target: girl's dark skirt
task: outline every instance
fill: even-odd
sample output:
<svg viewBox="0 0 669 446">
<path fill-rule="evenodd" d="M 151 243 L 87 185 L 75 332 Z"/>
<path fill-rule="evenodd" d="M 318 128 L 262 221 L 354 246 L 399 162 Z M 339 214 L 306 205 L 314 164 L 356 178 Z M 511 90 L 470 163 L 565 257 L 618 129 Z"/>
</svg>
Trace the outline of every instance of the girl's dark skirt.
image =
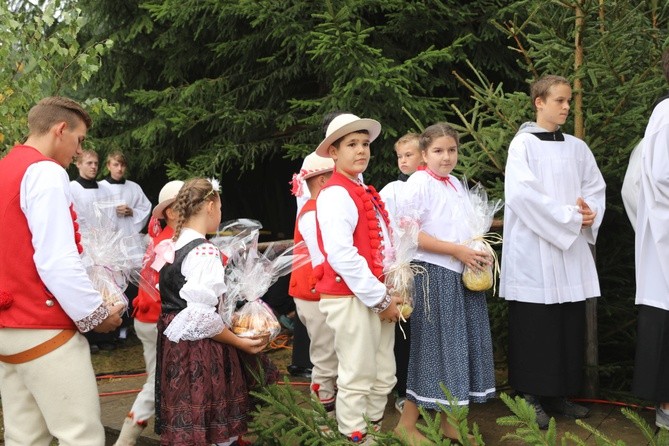
<svg viewBox="0 0 669 446">
<path fill-rule="evenodd" d="M 578 394 L 581 388 L 584 358 L 585 316 L 585 301 L 550 305 L 508 301 L 509 327 L 509 349 L 508 353 L 509 371 L 509 384 L 518 392 L 542 396 L 566 396 Z"/>
<path fill-rule="evenodd" d="M 632 388 L 632 392 L 637 396 L 646 400 L 656 402 L 669 402 L 669 311 L 650 306 L 639 305 L 635 366 Z"/>
<path fill-rule="evenodd" d="M 470 291 L 464 288 L 460 274 L 443 267 L 423 262 L 414 262 L 426 269 L 426 274 L 415 276 L 415 291 L 414 312 L 410 318 L 411 330 L 408 377 L 406 394 L 409 400 L 426 409 L 440 410 L 442 406 L 447 407 L 450 403 L 440 385 L 444 385 L 460 405 L 476 402 L 483 402 L 495 396 L 495 379 L 491 335 L 485 293 Z"/>
<path fill-rule="evenodd" d="M 278 371 L 264 354 L 249 355 L 229 345 L 210 340 L 170 342 L 162 333 L 176 314 L 162 314 L 158 322 L 158 344 L 156 370 L 156 432 L 161 435 L 161 445 L 208 446 L 244 434 L 247 430 L 247 420 L 251 405 L 249 391 L 261 386 L 256 377 L 262 377 L 264 383 L 275 382 L 278 376 Z"/>
</svg>

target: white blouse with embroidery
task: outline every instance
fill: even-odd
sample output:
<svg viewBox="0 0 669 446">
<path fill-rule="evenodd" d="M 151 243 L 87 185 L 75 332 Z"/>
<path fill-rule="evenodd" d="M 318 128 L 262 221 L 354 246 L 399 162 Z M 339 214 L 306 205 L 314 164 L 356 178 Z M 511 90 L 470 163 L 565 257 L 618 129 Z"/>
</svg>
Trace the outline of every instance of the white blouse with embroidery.
<svg viewBox="0 0 669 446">
<path fill-rule="evenodd" d="M 179 292 L 181 298 L 187 302 L 187 307 L 177 314 L 165 330 L 165 335 L 172 341 L 177 342 L 181 340 L 193 341 L 212 337 L 222 332 L 225 326 L 217 310 L 218 305 L 222 295 L 226 292 L 226 286 L 224 280 L 224 268 L 219 249 L 211 243 L 203 243 L 192 250 L 188 253 L 182 264 L 181 271 L 187 281 Z M 198 238 L 204 238 L 204 235 L 192 229 L 184 228 L 174 246 L 175 251 Z M 168 240 L 160 243 L 171 242 Z"/>
</svg>

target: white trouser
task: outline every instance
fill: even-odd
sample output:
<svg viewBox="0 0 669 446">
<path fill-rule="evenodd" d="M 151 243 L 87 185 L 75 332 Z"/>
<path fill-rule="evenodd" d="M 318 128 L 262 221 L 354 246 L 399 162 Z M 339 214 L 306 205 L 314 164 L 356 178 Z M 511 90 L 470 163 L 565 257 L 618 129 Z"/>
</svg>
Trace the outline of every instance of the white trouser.
<svg viewBox="0 0 669 446">
<path fill-rule="evenodd" d="M 82 334 L 76 332 L 73 337 L 63 345 L 45 355 L 22 364 L 12 364 L 0 362 L 0 393 L 2 401 L 6 446 L 50 446 L 53 437 L 57 437 L 60 446 L 105 446 L 105 436 L 95 376 L 91 361 L 88 342 Z M 0 332 L 0 354 L 9 355 L 24 351 L 53 337 L 62 330 L 2 328 Z"/>
<path fill-rule="evenodd" d="M 338 367 L 336 415 L 340 432 L 347 436 L 357 431 L 366 432 L 365 414 L 371 421 L 380 420 L 383 416 L 388 396 L 396 382 L 396 369 L 393 350 L 395 324 L 381 321 L 378 315 L 365 306 L 357 297 L 340 297 L 338 298 L 321 298 L 319 307 L 326 316 L 326 323 L 333 329 L 335 349 L 339 363 Z"/>
<path fill-rule="evenodd" d="M 306 327 L 310 340 L 310 347 L 309 349 L 310 359 L 313 365 L 311 382 L 319 386 L 318 396 L 322 400 L 327 400 L 333 398 L 335 394 L 335 384 L 337 377 L 338 362 L 334 347 L 334 332 L 326 323 L 326 319 L 325 315 L 319 308 L 319 301 L 312 301 L 296 298 L 294 299 L 299 319 Z"/>
<path fill-rule="evenodd" d="M 130 411 L 130 415 L 135 423 L 142 424 L 155 414 L 155 373 L 156 367 L 157 323 L 147 323 L 134 319 L 134 326 L 137 336 L 142 343 L 144 360 L 146 365 L 147 379 L 140 392 L 137 396 Z"/>
</svg>

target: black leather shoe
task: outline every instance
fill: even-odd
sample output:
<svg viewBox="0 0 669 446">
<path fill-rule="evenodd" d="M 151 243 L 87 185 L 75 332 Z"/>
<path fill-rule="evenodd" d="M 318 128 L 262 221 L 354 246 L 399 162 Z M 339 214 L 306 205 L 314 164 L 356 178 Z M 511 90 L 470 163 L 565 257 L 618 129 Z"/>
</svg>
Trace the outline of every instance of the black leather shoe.
<svg viewBox="0 0 669 446">
<path fill-rule="evenodd" d="M 287 368 L 289 374 L 292 376 L 296 377 L 311 378 L 312 370 L 311 368 L 306 367 L 302 367 L 293 365 L 289 365 Z"/>
</svg>

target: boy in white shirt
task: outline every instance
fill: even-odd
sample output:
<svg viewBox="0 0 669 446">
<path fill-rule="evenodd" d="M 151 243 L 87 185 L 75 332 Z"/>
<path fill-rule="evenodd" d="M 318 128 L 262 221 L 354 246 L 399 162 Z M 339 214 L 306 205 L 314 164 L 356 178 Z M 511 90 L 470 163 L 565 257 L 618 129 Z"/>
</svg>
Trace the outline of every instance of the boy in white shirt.
<svg viewBox="0 0 669 446">
<path fill-rule="evenodd" d="M 326 316 L 326 322 L 334 333 L 334 344 L 339 364 L 338 368 L 336 412 L 339 431 L 354 442 L 367 442 L 365 416 L 379 429 L 389 394 L 396 382 L 393 350 L 394 340 L 394 324 L 400 317 L 398 306 L 402 301 L 399 296 L 391 296 L 383 281 L 383 250 L 390 243 L 388 215 L 382 201 L 373 187 L 364 185 L 358 177 L 367 168 L 370 157 L 370 143 L 380 134 L 381 126 L 376 120 L 363 119 L 351 114 L 342 114 L 333 119 L 328 127 L 325 138 L 315 152 L 321 156 L 330 156 L 335 162 L 335 171 L 318 196 L 316 203 L 317 228 L 320 247 L 325 256 L 324 262 L 315 269 L 314 274 L 318 281 L 316 287 L 321 296 L 319 307 Z"/>
</svg>

